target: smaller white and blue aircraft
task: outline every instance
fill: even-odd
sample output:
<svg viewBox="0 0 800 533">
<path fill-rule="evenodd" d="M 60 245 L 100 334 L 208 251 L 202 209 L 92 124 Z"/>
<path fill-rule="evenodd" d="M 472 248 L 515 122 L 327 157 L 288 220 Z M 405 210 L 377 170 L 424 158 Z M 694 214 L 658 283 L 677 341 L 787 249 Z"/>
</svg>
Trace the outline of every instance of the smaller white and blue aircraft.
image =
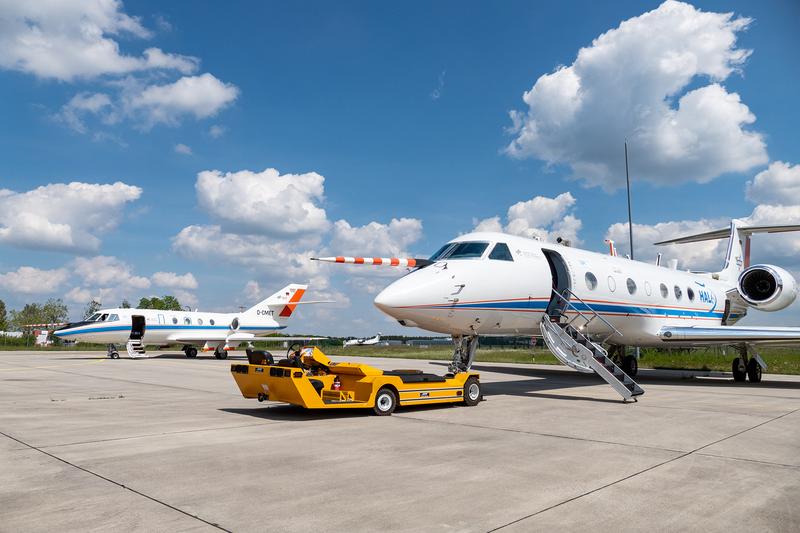
<svg viewBox="0 0 800 533">
<path fill-rule="evenodd" d="M 318 302 L 300 302 L 308 285 L 290 284 L 254 306 L 240 313 L 217 313 L 128 308 L 112 308 L 100 310 L 85 321 L 68 324 L 52 333 L 57 337 L 68 340 L 108 344 L 108 357 L 119 358 L 118 345 L 125 345 L 128 355 L 132 358 L 146 357 L 145 345 L 167 346 L 180 345 L 188 358 L 196 358 L 199 345 L 203 351 L 213 351 L 216 358 L 225 359 L 229 350 L 233 350 L 242 343 L 249 343 L 259 337 L 264 337 L 285 328 L 297 305 L 304 303 L 322 303 Z M 270 337 L 270 340 L 281 341 L 308 340 L 307 337 Z"/>
<path fill-rule="evenodd" d="M 351 339 L 343 341 L 343 347 L 358 346 L 367 346 L 374 345 L 378 344 L 381 340 L 381 335 L 379 332 L 376 336 L 369 338 L 361 338 Z"/>
</svg>

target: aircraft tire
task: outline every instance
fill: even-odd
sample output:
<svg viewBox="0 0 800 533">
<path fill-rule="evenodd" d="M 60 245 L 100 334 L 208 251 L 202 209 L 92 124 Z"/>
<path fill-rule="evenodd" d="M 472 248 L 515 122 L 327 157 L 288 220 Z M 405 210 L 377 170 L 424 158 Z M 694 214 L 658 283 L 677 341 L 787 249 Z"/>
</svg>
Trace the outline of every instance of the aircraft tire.
<svg viewBox="0 0 800 533">
<path fill-rule="evenodd" d="M 385 387 L 379 390 L 375 398 L 375 404 L 373 408 L 374 413 L 379 416 L 388 416 L 393 413 L 397 405 L 397 397 L 392 389 Z"/>
<path fill-rule="evenodd" d="M 464 404 L 467 406 L 475 406 L 483 399 L 481 386 L 479 381 L 476 377 L 471 377 L 466 380 L 463 392 Z"/>
<path fill-rule="evenodd" d="M 747 373 L 744 368 L 740 368 L 741 358 L 738 357 L 733 360 L 732 365 L 732 371 L 734 382 L 742 382 L 746 381 Z"/>
<path fill-rule="evenodd" d="M 761 382 L 762 376 L 762 370 L 756 359 L 750 359 L 747 366 L 747 374 L 748 378 L 751 383 L 757 383 Z"/>
<path fill-rule="evenodd" d="M 185 354 L 187 358 L 196 358 L 197 356 L 197 349 L 193 347 L 190 347 L 186 349 Z"/>
<path fill-rule="evenodd" d="M 228 355 L 227 352 L 228 351 L 222 350 L 220 351 L 215 351 L 215 356 L 216 358 L 221 360 L 226 359 Z"/>
<path fill-rule="evenodd" d="M 109 357 L 112 359 L 119 359 L 119 357 L 120 357 L 118 352 L 114 351 L 109 354 Z"/>
<path fill-rule="evenodd" d="M 628 355 L 623 358 L 622 363 L 622 370 L 631 378 L 635 377 L 638 373 L 638 361 L 634 355 Z"/>
</svg>

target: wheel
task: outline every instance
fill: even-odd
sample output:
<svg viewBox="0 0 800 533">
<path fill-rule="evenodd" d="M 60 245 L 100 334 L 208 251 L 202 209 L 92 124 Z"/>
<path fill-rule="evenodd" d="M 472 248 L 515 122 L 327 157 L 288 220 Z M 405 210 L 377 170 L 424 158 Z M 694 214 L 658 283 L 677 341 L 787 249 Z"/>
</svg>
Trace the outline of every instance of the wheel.
<svg viewBox="0 0 800 533">
<path fill-rule="evenodd" d="M 744 382 L 746 379 L 746 370 L 743 359 L 738 357 L 733 360 L 732 365 L 732 370 L 733 378 L 735 382 Z"/>
<path fill-rule="evenodd" d="M 631 378 L 635 377 L 638 373 L 638 362 L 637 358 L 633 355 L 628 355 L 623 358 L 622 363 L 622 370 Z"/>
<path fill-rule="evenodd" d="M 217 350 L 219 351 L 215 351 L 215 357 L 218 359 L 226 359 L 228 355 L 226 350 Z"/>
<path fill-rule="evenodd" d="M 114 351 L 109 354 L 109 356 L 110 358 L 115 359 L 119 359 L 119 353 L 115 351 Z"/>
<path fill-rule="evenodd" d="M 468 406 L 476 406 L 482 399 L 482 393 L 481 386 L 478 379 L 474 376 L 468 378 L 465 383 L 463 392 L 464 404 Z"/>
<path fill-rule="evenodd" d="M 761 382 L 762 373 L 762 369 L 757 360 L 755 359 L 750 359 L 747 365 L 747 374 L 748 378 L 751 383 L 756 383 Z"/>
<path fill-rule="evenodd" d="M 196 358 L 198 352 L 196 348 L 194 347 L 189 347 L 185 350 L 185 354 L 187 358 Z"/>
<path fill-rule="evenodd" d="M 396 407 L 397 403 L 397 398 L 393 390 L 386 388 L 381 388 L 376 395 L 375 400 L 375 404 L 373 408 L 374 413 L 379 416 L 387 416 L 392 414 Z"/>
</svg>

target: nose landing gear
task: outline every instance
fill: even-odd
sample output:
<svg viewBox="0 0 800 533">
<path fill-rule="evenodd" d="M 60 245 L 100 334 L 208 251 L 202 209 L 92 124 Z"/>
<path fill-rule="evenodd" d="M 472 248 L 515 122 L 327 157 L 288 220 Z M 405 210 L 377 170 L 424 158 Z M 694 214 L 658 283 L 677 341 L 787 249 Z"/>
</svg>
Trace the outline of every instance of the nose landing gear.
<svg viewBox="0 0 800 533">
<path fill-rule="evenodd" d="M 471 367 L 474 361 L 475 355 L 478 345 L 478 335 L 471 335 L 467 336 L 453 336 L 454 348 L 454 352 L 452 361 L 448 367 L 448 371 L 453 374 L 468 371 Z"/>
</svg>

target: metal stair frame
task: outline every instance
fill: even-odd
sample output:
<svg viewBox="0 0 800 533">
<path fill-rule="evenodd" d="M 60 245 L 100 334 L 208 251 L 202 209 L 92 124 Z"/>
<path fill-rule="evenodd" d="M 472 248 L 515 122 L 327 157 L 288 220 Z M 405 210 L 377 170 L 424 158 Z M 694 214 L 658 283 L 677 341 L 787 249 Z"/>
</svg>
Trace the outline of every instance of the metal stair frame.
<svg viewBox="0 0 800 533">
<path fill-rule="evenodd" d="M 578 314 L 563 324 L 559 319 L 568 317 L 560 310 L 557 317 L 546 314 L 542 317 L 541 328 L 544 339 L 549 349 L 562 363 L 581 372 L 596 373 L 614 388 L 625 400 L 632 399 L 636 401 L 637 396 L 644 394 L 644 390 L 629 376 L 611 360 L 602 344 L 615 333 L 622 337 L 622 333 L 596 312 L 569 289 L 565 290 L 584 305 L 590 311 L 592 316 L 588 317 L 571 303 L 569 299 L 553 289 L 553 293 Z M 592 341 L 582 330 L 597 317 L 610 328 L 611 332 L 600 342 Z M 572 323 L 579 317 L 583 318 L 584 323 L 579 330 Z"/>
<path fill-rule="evenodd" d="M 148 357 L 145 350 L 144 346 L 141 342 L 141 340 L 135 339 L 129 339 L 126 344 L 126 349 L 129 357 L 133 359 L 142 358 Z"/>
</svg>

